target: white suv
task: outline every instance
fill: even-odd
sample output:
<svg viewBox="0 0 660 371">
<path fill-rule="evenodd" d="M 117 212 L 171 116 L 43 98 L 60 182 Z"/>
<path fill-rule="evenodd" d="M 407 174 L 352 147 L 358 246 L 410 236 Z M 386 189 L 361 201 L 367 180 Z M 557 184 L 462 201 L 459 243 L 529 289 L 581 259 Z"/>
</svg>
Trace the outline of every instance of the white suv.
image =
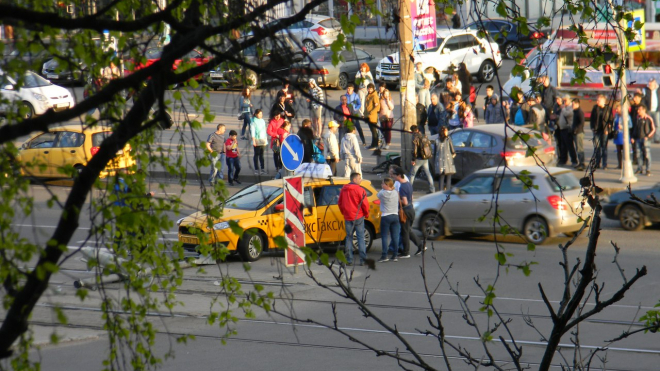
<svg viewBox="0 0 660 371">
<path fill-rule="evenodd" d="M 488 82 L 492 81 L 502 61 L 498 45 L 483 38 L 478 38 L 476 30 L 466 30 L 445 29 L 436 31 L 437 43 L 435 48 L 414 51 L 414 57 L 415 63 L 421 60 L 426 75 L 432 73 L 437 83 L 443 72 L 451 66 L 457 67 L 459 63 L 464 62 L 470 74 L 477 77 L 480 82 Z M 399 53 L 394 53 L 382 59 L 377 66 L 375 79 L 389 84 L 399 84 Z"/>
</svg>

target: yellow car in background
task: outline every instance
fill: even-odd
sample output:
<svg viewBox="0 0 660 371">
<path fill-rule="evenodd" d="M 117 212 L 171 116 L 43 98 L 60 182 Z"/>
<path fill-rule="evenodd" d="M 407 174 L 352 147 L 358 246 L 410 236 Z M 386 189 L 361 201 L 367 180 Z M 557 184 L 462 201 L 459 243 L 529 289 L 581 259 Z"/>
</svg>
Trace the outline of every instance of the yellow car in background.
<svg viewBox="0 0 660 371">
<path fill-rule="evenodd" d="M 244 188 L 225 201 L 222 207 L 222 217 L 209 224 L 206 213 L 198 212 L 178 221 L 178 239 L 188 251 L 195 250 L 200 243 L 194 231 L 201 231 L 209 235 L 209 244 L 223 244 L 231 251 L 237 251 L 244 260 L 255 261 L 259 259 L 263 251 L 276 246 L 273 239 L 278 236 L 284 236 L 284 214 L 283 179 L 263 182 Z M 307 246 L 338 246 L 344 242 L 346 235 L 343 217 L 337 204 L 341 188 L 351 181 L 347 178 L 314 179 L 304 178 L 304 221 Z M 380 231 L 380 203 L 376 191 L 368 180 L 363 180 L 360 184 L 366 191 L 370 209 L 369 218 L 365 220 L 365 245 L 367 252 L 371 247 L 374 239 L 378 238 Z M 246 234 L 241 239 L 231 231 L 229 224 L 232 220 L 245 230 L 254 229 L 258 233 Z M 354 236 L 354 245 L 357 246 L 357 240 Z"/>
<path fill-rule="evenodd" d="M 92 157 L 98 152 L 102 142 L 112 133 L 111 128 L 104 126 L 85 127 L 81 125 L 68 125 L 50 128 L 49 132 L 37 134 L 21 145 L 18 159 L 21 164 L 21 174 L 27 176 L 49 178 L 63 178 L 67 176 L 58 170 L 64 166 L 70 165 L 80 172 Z M 135 165 L 135 161 L 131 154 L 130 144 L 126 146 L 118 151 L 116 157 L 109 161 L 105 169 L 100 174 L 101 178 L 114 175 L 118 170 L 125 170 Z"/>
</svg>

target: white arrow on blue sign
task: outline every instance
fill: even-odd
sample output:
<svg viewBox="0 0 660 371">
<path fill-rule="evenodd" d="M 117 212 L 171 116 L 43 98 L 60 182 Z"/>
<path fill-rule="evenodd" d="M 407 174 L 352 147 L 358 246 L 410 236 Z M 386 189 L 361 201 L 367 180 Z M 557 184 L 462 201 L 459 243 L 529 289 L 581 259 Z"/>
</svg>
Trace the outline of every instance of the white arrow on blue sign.
<svg viewBox="0 0 660 371">
<path fill-rule="evenodd" d="M 296 135 L 288 135 L 284 140 L 282 144 L 280 152 L 281 158 L 283 165 L 286 169 L 290 171 L 294 171 L 301 165 L 304 154 L 304 147 L 302 142 L 300 138 Z"/>
</svg>

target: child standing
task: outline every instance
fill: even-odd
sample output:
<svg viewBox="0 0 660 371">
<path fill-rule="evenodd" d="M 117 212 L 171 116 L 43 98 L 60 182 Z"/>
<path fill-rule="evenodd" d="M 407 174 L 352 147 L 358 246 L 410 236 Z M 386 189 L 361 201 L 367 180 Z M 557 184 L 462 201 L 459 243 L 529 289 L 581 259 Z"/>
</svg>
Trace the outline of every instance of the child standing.
<svg viewBox="0 0 660 371">
<path fill-rule="evenodd" d="M 240 155 L 237 138 L 237 133 L 234 129 L 229 132 L 229 138 L 226 140 L 225 145 L 226 159 L 228 170 L 228 182 L 232 187 L 234 182 L 240 185 L 242 183 L 237 179 L 241 169 L 240 162 Z"/>
<path fill-rule="evenodd" d="M 394 249 L 391 259 L 388 258 L 388 248 L 389 246 L 388 239 L 392 238 L 393 246 L 399 246 L 400 224 L 398 212 L 399 206 L 399 194 L 394 188 L 394 181 L 390 178 L 385 178 L 382 182 L 382 190 L 378 192 L 377 196 L 380 201 L 381 220 L 380 223 L 382 243 L 382 253 L 379 262 L 398 261 L 397 257 L 398 249 Z"/>
</svg>

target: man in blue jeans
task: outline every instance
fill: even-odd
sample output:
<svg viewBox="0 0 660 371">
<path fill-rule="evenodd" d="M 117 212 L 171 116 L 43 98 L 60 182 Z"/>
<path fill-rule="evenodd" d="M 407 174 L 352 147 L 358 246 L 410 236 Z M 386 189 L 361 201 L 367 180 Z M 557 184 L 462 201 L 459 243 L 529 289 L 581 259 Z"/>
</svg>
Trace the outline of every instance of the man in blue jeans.
<svg viewBox="0 0 660 371">
<path fill-rule="evenodd" d="M 207 150 L 211 153 L 212 170 L 210 172 L 209 182 L 213 185 L 217 179 L 224 179 L 222 170 L 222 166 L 225 161 L 225 138 L 224 134 L 226 129 L 224 124 L 218 124 L 216 131 L 210 134 L 207 140 L 206 145 Z"/>
<path fill-rule="evenodd" d="M 636 173 L 643 174 L 647 176 L 651 176 L 651 154 L 650 145 L 653 140 L 656 129 L 656 125 L 648 114 L 647 109 L 644 105 L 640 105 L 638 108 L 637 122 L 635 126 L 636 130 L 634 137 L 638 139 L 632 139 L 637 155 L 638 167 Z"/>
<path fill-rule="evenodd" d="M 364 235 L 365 231 L 364 219 L 369 217 L 369 206 L 365 189 L 360 186 L 362 179 L 360 173 L 351 173 L 350 178 L 350 183 L 342 188 L 339 195 L 338 204 L 340 210 L 345 220 L 345 229 L 346 233 L 345 246 L 345 252 L 348 267 L 353 265 L 353 238 L 354 230 L 357 235 L 358 247 L 360 258 L 360 266 L 364 265 L 367 258 Z"/>
</svg>

